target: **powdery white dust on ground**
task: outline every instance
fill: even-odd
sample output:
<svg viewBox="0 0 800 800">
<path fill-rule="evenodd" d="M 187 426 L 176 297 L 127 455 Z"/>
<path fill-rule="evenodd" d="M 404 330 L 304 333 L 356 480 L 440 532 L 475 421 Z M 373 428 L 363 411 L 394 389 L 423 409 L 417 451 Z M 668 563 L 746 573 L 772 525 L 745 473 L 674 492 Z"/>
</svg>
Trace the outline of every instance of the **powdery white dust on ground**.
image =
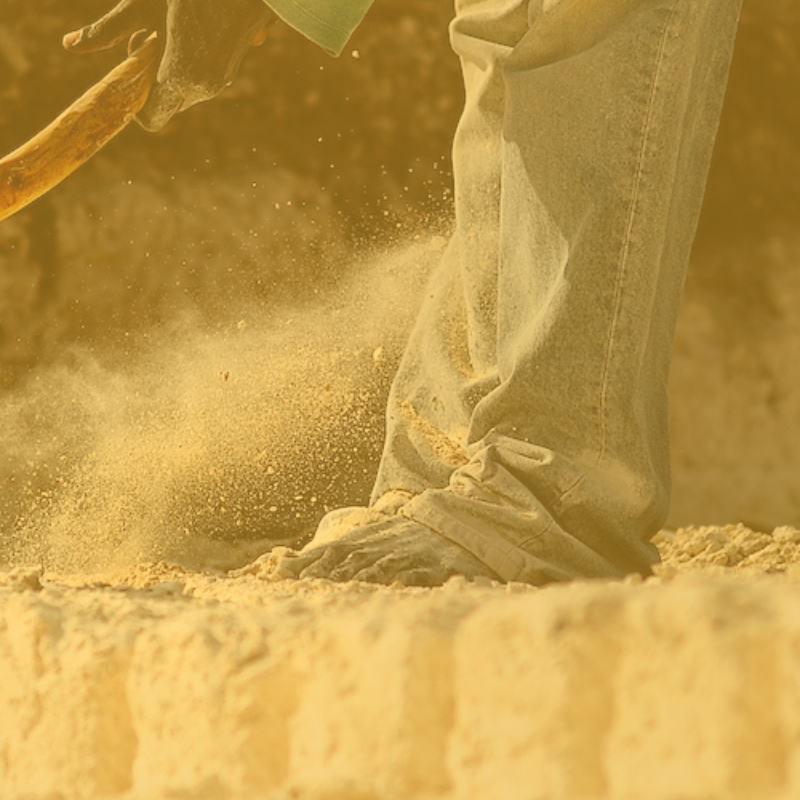
<svg viewBox="0 0 800 800">
<path fill-rule="evenodd" d="M 0 576 L 0 796 L 9 800 L 73 799 L 170 800 L 174 798 L 237 800 L 440 798 L 444 800 L 558 798 L 792 798 L 800 789 L 800 533 L 787 527 L 765 535 L 738 525 L 665 531 L 656 538 L 665 561 L 650 580 L 590 581 L 542 588 L 455 579 L 436 590 L 275 579 L 268 556 L 231 573 L 191 570 L 162 561 L 67 576 L 22 567 Z"/>
</svg>

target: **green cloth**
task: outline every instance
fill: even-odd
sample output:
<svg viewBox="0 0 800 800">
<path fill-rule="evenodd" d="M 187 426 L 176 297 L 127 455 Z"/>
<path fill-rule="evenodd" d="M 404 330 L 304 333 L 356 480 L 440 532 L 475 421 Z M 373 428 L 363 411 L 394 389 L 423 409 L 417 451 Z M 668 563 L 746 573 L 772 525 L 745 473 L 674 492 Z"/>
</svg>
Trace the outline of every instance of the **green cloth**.
<svg viewBox="0 0 800 800">
<path fill-rule="evenodd" d="M 265 0 L 272 10 L 288 24 L 333 55 L 337 56 L 341 53 L 350 37 L 365 15 L 374 0 Z"/>
</svg>

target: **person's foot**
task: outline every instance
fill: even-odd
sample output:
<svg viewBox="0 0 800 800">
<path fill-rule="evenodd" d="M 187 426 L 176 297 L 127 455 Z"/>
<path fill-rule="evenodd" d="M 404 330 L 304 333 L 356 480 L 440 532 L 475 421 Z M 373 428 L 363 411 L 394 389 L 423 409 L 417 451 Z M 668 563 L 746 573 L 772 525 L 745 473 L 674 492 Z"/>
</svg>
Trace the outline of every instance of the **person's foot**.
<svg viewBox="0 0 800 800">
<path fill-rule="evenodd" d="M 499 581 L 498 576 L 480 561 L 464 549 L 426 527 L 402 516 L 392 516 L 384 519 L 359 526 L 331 541 L 315 546 L 313 542 L 300 552 L 287 551 L 279 558 L 275 568 L 282 576 L 298 578 L 324 578 L 335 581 L 354 580 L 388 585 L 394 583 L 410 586 L 438 586 L 457 574 L 472 579 L 481 576 Z"/>
</svg>

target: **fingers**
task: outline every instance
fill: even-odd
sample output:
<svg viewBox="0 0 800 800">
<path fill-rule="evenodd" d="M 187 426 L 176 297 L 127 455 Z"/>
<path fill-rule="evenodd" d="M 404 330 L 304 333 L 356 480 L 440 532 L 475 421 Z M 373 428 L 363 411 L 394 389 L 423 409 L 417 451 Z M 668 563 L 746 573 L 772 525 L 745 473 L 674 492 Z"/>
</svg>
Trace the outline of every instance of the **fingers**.
<svg viewBox="0 0 800 800">
<path fill-rule="evenodd" d="M 149 36 L 149 31 L 145 29 L 141 29 L 131 35 L 128 41 L 127 48 L 128 55 L 131 55 L 142 46 Z"/>
<path fill-rule="evenodd" d="M 66 50 L 77 53 L 86 53 L 110 48 L 122 42 L 138 32 L 143 30 L 149 33 L 157 29 L 163 24 L 164 10 L 163 0 L 122 0 L 115 7 L 100 19 L 76 31 L 70 32 L 63 37 L 62 43 Z"/>
</svg>

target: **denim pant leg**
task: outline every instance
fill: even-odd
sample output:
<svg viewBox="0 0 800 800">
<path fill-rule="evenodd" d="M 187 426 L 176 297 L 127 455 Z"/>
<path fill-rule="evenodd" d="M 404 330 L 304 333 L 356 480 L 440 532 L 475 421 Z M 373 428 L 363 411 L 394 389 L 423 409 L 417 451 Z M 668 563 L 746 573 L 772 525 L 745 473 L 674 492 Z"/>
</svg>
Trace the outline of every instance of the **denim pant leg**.
<svg viewBox="0 0 800 800">
<path fill-rule="evenodd" d="M 740 4 L 735 0 L 461 0 L 452 30 L 453 44 L 462 61 L 468 98 L 453 148 L 456 174 L 456 229 L 412 335 L 391 394 L 386 446 L 374 497 L 399 488 L 415 494 L 401 512 L 465 547 L 505 579 L 540 583 L 579 576 L 613 576 L 635 571 L 647 574 L 658 555 L 648 541 L 666 517 L 669 484 L 666 385 L 675 320 L 722 103 Z"/>
<path fill-rule="evenodd" d="M 395 489 L 417 494 L 427 489 L 446 486 L 454 469 L 468 462 L 467 447 L 472 414 L 477 402 L 498 386 L 496 321 L 505 94 L 504 63 L 528 28 L 528 0 L 457 0 L 457 17 L 451 29 L 451 41 L 460 58 L 466 94 L 465 107 L 455 134 L 453 150 L 456 228 L 432 279 L 394 381 L 388 402 L 386 444 L 373 495 L 373 502 Z"/>
</svg>

